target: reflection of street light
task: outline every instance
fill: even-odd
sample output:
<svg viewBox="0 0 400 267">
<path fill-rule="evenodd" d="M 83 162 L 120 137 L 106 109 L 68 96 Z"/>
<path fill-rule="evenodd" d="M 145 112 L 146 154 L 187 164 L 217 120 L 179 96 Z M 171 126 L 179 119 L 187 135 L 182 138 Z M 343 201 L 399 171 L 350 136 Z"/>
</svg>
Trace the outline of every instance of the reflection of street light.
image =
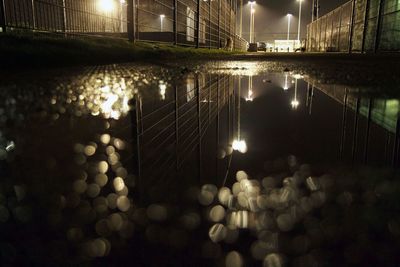
<svg viewBox="0 0 400 267">
<path fill-rule="evenodd" d="M 291 102 L 292 109 L 296 110 L 298 108 L 299 104 L 299 102 L 297 98 L 297 90 L 298 80 L 299 79 L 295 78 L 295 88 L 294 97 L 292 101 Z"/>
<path fill-rule="evenodd" d="M 106 12 L 111 12 L 114 8 L 114 1 L 112 0 L 99 0 L 99 6 L 101 10 L 101 11 Z"/>
<path fill-rule="evenodd" d="M 163 21 L 165 17 L 164 13 L 163 15 L 162 13 L 160 16 L 160 31 L 163 32 Z"/>
<path fill-rule="evenodd" d="M 241 77 L 239 77 L 238 98 L 238 130 L 237 139 L 233 141 L 232 146 L 233 150 L 238 151 L 242 153 L 246 153 L 247 151 L 247 145 L 245 141 L 246 140 L 241 140 L 240 131 L 240 112 L 241 92 Z"/>
<path fill-rule="evenodd" d="M 250 74 L 248 84 L 248 97 L 244 99 L 248 102 L 249 101 L 253 101 L 253 78 Z"/>
<path fill-rule="evenodd" d="M 290 89 L 289 88 L 288 83 L 288 79 L 289 73 L 287 72 L 285 72 L 285 81 L 283 89 L 286 90 Z"/>
<path fill-rule="evenodd" d="M 255 11 L 254 6 L 256 3 L 255 1 L 249 1 L 250 7 L 250 30 L 249 43 L 254 43 L 254 15 Z"/>
<path fill-rule="evenodd" d="M 290 38 L 290 25 L 292 14 L 287 14 L 288 22 L 288 28 L 287 39 L 289 42 Z"/>
<path fill-rule="evenodd" d="M 303 0 L 297 0 L 299 3 L 299 15 L 298 30 L 298 36 L 297 40 L 300 41 L 300 37 L 301 21 L 301 9 Z"/>
</svg>

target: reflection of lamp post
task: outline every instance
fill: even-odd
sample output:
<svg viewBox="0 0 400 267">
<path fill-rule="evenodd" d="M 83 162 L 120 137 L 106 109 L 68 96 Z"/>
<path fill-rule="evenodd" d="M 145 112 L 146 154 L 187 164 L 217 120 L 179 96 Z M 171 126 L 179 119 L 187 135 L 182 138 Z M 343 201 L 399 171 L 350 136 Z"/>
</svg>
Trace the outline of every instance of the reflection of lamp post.
<svg viewBox="0 0 400 267">
<path fill-rule="evenodd" d="M 233 150 L 234 150 L 238 151 L 242 153 L 246 153 L 247 151 L 247 145 L 245 141 L 246 140 L 241 140 L 240 131 L 240 113 L 241 91 L 241 77 L 239 78 L 238 95 L 238 132 L 237 139 L 233 141 L 232 146 Z"/>
<path fill-rule="evenodd" d="M 300 41 L 300 37 L 301 23 L 301 11 L 302 11 L 301 9 L 303 0 L 297 0 L 299 3 L 299 15 L 298 30 L 298 35 L 297 40 Z"/>
<path fill-rule="evenodd" d="M 287 37 L 287 41 L 291 40 L 290 39 L 290 26 L 292 14 L 287 14 L 288 22 L 288 28 Z"/>
<path fill-rule="evenodd" d="M 292 109 L 296 110 L 298 108 L 299 104 L 299 102 L 297 98 L 297 91 L 298 81 L 298 77 L 295 77 L 295 86 L 294 97 L 292 101 L 291 102 Z"/>
<path fill-rule="evenodd" d="M 288 83 L 288 79 L 289 73 L 287 72 L 285 72 L 285 80 L 283 89 L 286 90 L 290 89 L 289 88 Z"/>
<path fill-rule="evenodd" d="M 251 43 L 254 43 L 254 15 L 255 11 L 254 6 L 256 2 L 255 1 L 251 1 L 249 2 L 250 6 L 250 33 L 249 40 L 250 38 L 249 42 Z"/>
<path fill-rule="evenodd" d="M 249 76 L 248 87 L 248 96 L 245 100 L 248 102 L 249 101 L 253 101 L 253 79 L 252 75 Z"/>
<path fill-rule="evenodd" d="M 163 32 L 163 21 L 165 17 L 164 13 L 163 15 L 162 13 L 160 16 L 160 31 Z"/>
</svg>

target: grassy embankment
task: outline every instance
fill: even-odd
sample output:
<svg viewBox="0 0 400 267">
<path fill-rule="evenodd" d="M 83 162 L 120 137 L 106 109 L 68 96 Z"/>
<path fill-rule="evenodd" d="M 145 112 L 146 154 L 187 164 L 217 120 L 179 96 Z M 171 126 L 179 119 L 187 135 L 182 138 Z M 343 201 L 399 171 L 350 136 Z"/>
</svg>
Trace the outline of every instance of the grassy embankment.
<svg viewBox="0 0 400 267">
<path fill-rule="evenodd" d="M 212 49 L 200 49 L 181 47 L 165 44 L 152 44 L 141 42 L 133 44 L 125 40 L 102 38 L 81 39 L 73 38 L 68 39 L 60 38 L 55 38 L 47 36 L 37 36 L 30 34 L 0 34 L 0 49 L 1 53 L 0 68 L 19 67 L 46 67 L 63 66 L 82 65 L 103 64 L 147 60 L 145 61 L 160 60 L 191 59 L 215 59 L 241 53 L 239 52 L 229 52 L 224 50 Z"/>
</svg>

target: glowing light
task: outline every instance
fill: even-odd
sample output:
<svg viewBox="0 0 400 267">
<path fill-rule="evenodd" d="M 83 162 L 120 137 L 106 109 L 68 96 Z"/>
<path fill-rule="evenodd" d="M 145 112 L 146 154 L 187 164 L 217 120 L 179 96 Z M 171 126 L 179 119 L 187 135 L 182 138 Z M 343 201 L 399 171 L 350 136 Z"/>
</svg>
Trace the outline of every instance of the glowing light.
<svg viewBox="0 0 400 267">
<path fill-rule="evenodd" d="M 102 10 L 100 11 L 106 12 L 110 12 L 114 10 L 112 9 L 116 8 L 114 6 L 114 1 L 112 0 L 100 0 L 99 3 L 99 8 Z M 122 1 L 121 2 L 122 4 Z"/>
<path fill-rule="evenodd" d="M 167 86 L 164 84 L 160 84 L 159 87 L 160 92 L 159 90 L 159 92 L 161 96 L 162 100 L 165 100 L 166 96 L 166 90 Z"/>
<path fill-rule="evenodd" d="M 294 99 L 291 101 L 291 105 L 293 109 L 297 109 L 299 105 L 299 101 L 296 99 Z"/>
<path fill-rule="evenodd" d="M 232 143 L 232 147 L 233 149 L 242 153 L 246 153 L 247 151 L 247 145 L 245 141 L 243 140 L 234 140 L 233 145 Z"/>
</svg>

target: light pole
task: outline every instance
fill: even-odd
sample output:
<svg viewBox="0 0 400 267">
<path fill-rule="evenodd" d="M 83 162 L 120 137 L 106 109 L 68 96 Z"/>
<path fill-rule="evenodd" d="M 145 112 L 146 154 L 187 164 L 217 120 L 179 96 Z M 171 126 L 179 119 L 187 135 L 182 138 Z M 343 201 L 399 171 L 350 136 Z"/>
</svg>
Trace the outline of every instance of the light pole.
<svg viewBox="0 0 400 267">
<path fill-rule="evenodd" d="M 299 15 L 298 30 L 298 35 L 297 40 L 300 41 L 300 37 L 301 23 L 301 13 L 302 1 L 304 0 L 297 0 L 299 3 Z"/>
<path fill-rule="evenodd" d="M 290 38 L 290 26 L 292 14 L 287 14 L 288 22 L 288 26 L 287 39 L 289 42 Z"/>
<path fill-rule="evenodd" d="M 256 2 L 255 1 L 251 1 L 249 2 L 250 6 L 250 32 L 249 41 L 250 43 L 254 43 L 254 15 L 255 11 L 254 6 Z"/>
<path fill-rule="evenodd" d="M 163 15 L 162 13 L 160 16 L 160 31 L 163 32 L 163 21 L 165 17 L 164 13 Z"/>
<path fill-rule="evenodd" d="M 239 31 L 239 35 L 241 39 L 242 37 L 242 33 L 243 17 L 243 0 L 240 0 L 240 18 Z"/>
</svg>

